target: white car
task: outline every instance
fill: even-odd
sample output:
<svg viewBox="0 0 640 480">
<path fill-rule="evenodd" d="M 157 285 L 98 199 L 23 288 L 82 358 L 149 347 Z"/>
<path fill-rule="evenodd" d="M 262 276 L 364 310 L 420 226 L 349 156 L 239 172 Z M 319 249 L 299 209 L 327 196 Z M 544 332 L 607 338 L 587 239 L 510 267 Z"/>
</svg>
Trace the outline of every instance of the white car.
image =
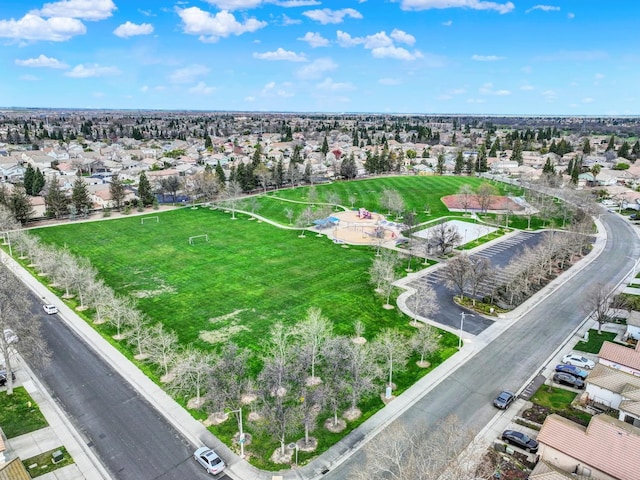
<svg viewBox="0 0 640 480">
<path fill-rule="evenodd" d="M 12 329 L 6 328 L 3 332 L 6 344 L 8 345 L 10 344 L 17 343 L 19 339 L 18 337 Z"/>
<path fill-rule="evenodd" d="M 208 473 L 213 474 L 217 474 L 221 472 L 225 469 L 225 464 L 223 461 L 214 451 L 207 447 L 199 447 L 194 453 L 194 458 Z"/>
<path fill-rule="evenodd" d="M 43 304 L 43 308 L 46 314 L 57 314 L 58 312 L 58 310 L 56 306 L 52 304 L 45 304 L 44 306 Z"/>
<path fill-rule="evenodd" d="M 562 363 L 582 368 L 591 369 L 595 367 L 595 362 L 577 354 L 566 354 L 562 359 Z"/>
</svg>

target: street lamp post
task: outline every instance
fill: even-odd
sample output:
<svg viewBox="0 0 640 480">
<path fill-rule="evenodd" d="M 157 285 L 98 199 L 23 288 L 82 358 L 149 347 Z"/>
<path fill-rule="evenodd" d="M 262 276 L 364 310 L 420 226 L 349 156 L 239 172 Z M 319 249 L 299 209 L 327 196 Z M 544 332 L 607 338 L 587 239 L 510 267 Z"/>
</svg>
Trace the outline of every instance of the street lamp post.
<svg viewBox="0 0 640 480">
<path fill-rule="evenodd" d="M 458 348 L 460 351 L 462 344 L 462 338 L 464 323 L 465 316 L 475 316 L 472 314 L 466 314 L 465 312 L 461 312 L 461 319 L 460 328 L 459 339 Z"/>
<path fill-rule="evenodd" d="M 244 458 L 244 447 L 245 439 L 243 431 L 242 408 L 240 408 L 236 410 L 231 410 L 227 413 L 234 413 L 238 415 L 239 430 L 240 458 Z"/>
</svg>

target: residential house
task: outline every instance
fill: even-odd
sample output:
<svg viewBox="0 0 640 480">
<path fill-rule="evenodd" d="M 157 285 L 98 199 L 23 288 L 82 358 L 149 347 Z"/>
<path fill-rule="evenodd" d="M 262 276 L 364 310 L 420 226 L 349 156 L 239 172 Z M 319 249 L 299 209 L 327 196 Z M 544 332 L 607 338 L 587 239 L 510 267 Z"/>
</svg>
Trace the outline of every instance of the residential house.
<svg viewBox="0 0 640 480">
<path fill-rule="evenodd" d="M 585 392 L 589 401 L 618 411 L 618 418 L 622 421 L 640 427 L 640 377 L 602 363 L 597 363 L 587 377 L 586 382 Z"/>
<path fill-rule="evenodd" d="M 602 480 L 637 480 L 640 469 L 640 430 L 636 427 L 605 414 L 593 416 L 587 428 L 558 415 L 552 414 L 547 417 L 537 437 L 539 444 L 538 458 L 566 472 Z"/>
<path fill-rule="evenodd" d="M 528 476 L 528 480 L 593 480 L 593 477 L 587 476 L 566 472 L 545 461 L 538 461 L 534 468 Z"/>
<path fill-rule="evenodd" d="M 631 311 L 627 320 L 627 325 L 626 329 L 625 336 L 636 341 L 636 348 L 640 343 L 640 312 L 636 311 Z M 638 361 L 638 369 L 640 372 L 640 358 Z M 640 354 L 637 356 L 640 357 Z"/>
<path fill-rule="evenodd" d="M 599 352 L 599 363 L 609 367 L 617 369 L 633 375 L 640 376 L 640 342 L 637 343 L 635 348 L 630 348 L 621 344 L 605 341 L 602 346 Z M 640 328 L 640 312 L 632 311 L 627 320 L 627 335 L 629 335 L 629 328 L 634 328 L 633 332 L 637 335 Z"/>
</svg>

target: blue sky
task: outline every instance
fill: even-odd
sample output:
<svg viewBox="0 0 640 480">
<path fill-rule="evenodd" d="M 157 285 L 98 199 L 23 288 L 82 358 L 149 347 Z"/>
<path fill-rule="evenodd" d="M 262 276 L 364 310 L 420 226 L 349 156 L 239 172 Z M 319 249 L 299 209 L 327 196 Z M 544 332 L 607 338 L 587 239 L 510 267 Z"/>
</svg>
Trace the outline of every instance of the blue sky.
<svg viewBox="0 0 640 480">
<path fill-rule="evenodd" d="M 640 115 L 640 40 L 637 35 L 640 1 L 557 0 L 546 4 L 533 1 L 435 0 L 354 0 L 332 1 L 306 0 L 63 0 L 50 2 L 2 0 L 0 11 L 0 106 L 127 109 L 180 109 L 246 111 L 416 113 L 421 114 Z"/>
</svg>

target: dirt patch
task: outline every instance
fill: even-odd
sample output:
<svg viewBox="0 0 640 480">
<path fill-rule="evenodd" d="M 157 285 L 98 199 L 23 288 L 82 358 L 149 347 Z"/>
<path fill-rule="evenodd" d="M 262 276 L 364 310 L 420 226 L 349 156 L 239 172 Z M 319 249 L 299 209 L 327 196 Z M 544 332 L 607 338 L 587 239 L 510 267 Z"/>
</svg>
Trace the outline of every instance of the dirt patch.
<svg viewBox="0 0 640 480">
<path fill-rule="evenodd" d="M 230 313 L 217 317 L 213 317 L 208 320 L 212 323 L 214 323 L 231 319 L 235 317 L 247 309 L 238 309 L 231 312 Z"/>
<path fill-rule="evenodd" d="M 334 423 L 334 418 L 328 418 L 324 423 L 324 428 L 333 433 L 339 433 L 346 429 L 347 426 L 346 421 L 340 418 L 337 419 L 337 422 Z"/>
<path fill-rule="evenodd" d="M 481 211 L 481 206 L 477 199 L 473 196 L 466 201 L 467 204 L 465 209 L 465 203 L 462 195 L 449 195 L 441 198 L 441 200 L 449 210 L 464 211 Z M 505 196 L 491 196 L 488 208 L 489 211 L 505 211 L 520 212 L 525 210 L 525 207 L 519 204 L 510 198 Z"/>
<path fill-rule="evenodd" d="M 351 408 L 343 412 L 342 416 L 345 420 L 349 421 L 353 421 L 357 419 L 361 416 L 362 412 L 356 407 L 357 408 Z"/>
</svg>

